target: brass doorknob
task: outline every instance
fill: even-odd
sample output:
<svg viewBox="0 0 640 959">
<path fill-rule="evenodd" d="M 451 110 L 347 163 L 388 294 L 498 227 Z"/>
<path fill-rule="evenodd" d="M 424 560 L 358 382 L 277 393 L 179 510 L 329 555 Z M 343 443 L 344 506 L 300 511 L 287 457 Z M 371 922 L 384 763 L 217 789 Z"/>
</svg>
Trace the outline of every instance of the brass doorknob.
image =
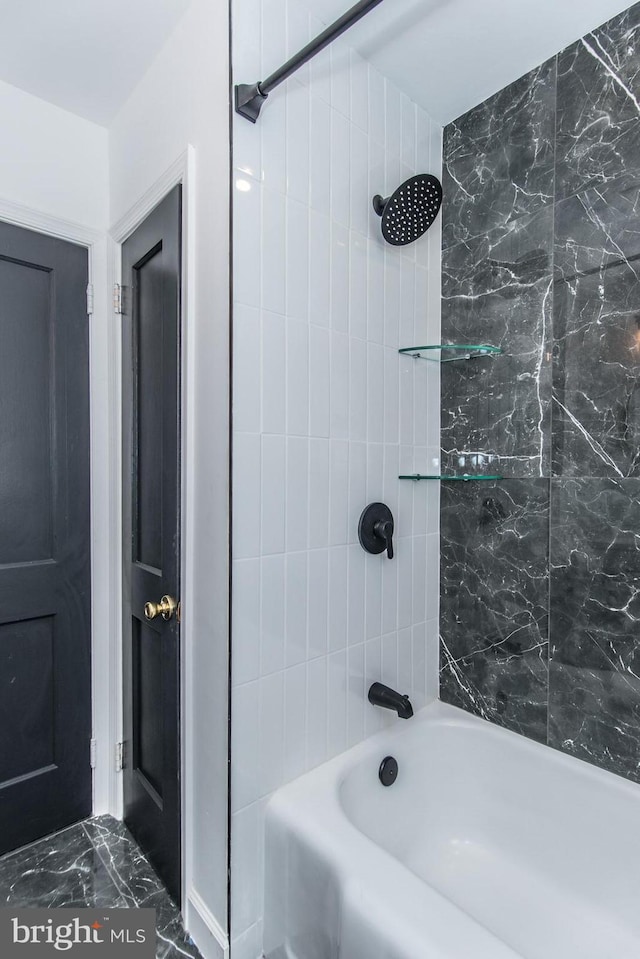
<svg viewBox="0 0 640 959">
<path fill-rule="evenodd" d="M 154 620 L 158 615 L 162 615 L 163 619 L 170 620 L 177 608 L 177 603 L 175 599 L 168 595 L 164 595 L 161 599 L 159 603 L 147 602 L 144 607 L 144 613 L 147 620 Z"/>
</svg>

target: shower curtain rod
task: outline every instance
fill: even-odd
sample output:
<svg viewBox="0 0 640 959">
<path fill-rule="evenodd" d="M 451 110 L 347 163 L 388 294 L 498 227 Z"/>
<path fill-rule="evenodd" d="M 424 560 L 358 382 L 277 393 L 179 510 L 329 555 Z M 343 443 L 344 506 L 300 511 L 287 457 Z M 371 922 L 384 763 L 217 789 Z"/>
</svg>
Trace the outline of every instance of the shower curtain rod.
<svg viewBox="0 0 640 959">
<path fill-rule="evenodd" d="M 235 86 L 235 108 L 237 113 L 254 123 L 259 117 L 261 108 L 270 92 L 379 4 L 383 0 L 360 0 L 341 17 L 328 27 L 282 66 L 264 80 L 253 84 L 239 84 Z"/>
</svg>

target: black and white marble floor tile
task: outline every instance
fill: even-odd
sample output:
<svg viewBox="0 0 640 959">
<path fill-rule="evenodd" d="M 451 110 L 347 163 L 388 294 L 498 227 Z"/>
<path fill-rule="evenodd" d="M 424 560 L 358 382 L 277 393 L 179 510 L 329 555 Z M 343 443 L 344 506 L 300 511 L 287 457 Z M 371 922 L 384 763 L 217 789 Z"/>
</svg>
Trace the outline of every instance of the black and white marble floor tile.
<svg viewBox="0 0 640 959">
<path fill-rule="evenodd" d="M 83 824 L 93 845 L 104 862 L 121 895 L 128 905 L 138 906 L 150 896 L 163 889 L 162 884 L 132 836 L 123 823 L 108 816 L 101 816 L 87 821 Z"/>
<path fill-rule="evenodd" d="M 29 907 L 120 907 L 125 905 L 107 869 L 80 823 L 51 836 L 0 858 L 0 903 L 4 906 Z"/>
<path fill-rule="evenodd" d="M 154 908 L 156 912 L 157 959 L 200 959 L 200 954 L 184 930 L 179 911 L 124 824 L 108 816 L 90 819 L 0 858 L 0 904 L 29 907 L 105 907 Z"/>
</svg>

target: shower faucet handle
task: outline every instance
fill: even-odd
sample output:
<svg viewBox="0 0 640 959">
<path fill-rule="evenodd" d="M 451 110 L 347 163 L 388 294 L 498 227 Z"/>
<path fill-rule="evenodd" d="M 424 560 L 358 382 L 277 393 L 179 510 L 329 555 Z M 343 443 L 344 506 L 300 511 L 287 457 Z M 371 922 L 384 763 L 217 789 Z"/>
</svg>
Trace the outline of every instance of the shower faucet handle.
<svg viewBox="0 0 640 959">
<path fill-rule="evenodd" d="M 365 551 L 374 554 L 380 554 L 386 550 L 388 558 L 392 559 L 394 555 L 393 544 L 394 523 L 393 516 L 388 506 L 382 503 L 371 503 L 363 511 L 360 518 L 358 530 L 359 541 Z"/>
<path fill-rule="evenodd" d="M 374 525 L 374 533 L 380 538 L 384 540 L 386 547 L 387 555 L 389 559 L 393 559 L 393 542 L 392 538 L 394 525 L 393 524 L 393 520 L 379 520 Z"/>
</svg>

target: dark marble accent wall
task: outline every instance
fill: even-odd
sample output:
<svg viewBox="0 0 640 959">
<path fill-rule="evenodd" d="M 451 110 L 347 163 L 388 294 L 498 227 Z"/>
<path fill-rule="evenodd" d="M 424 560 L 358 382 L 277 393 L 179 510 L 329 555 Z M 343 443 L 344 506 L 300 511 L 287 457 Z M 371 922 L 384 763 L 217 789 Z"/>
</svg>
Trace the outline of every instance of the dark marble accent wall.
<svg viewBox="0 0 640 959">
<path fill-rule="evenodd" d="M 513 730 L 640 782 L 640 2 L 446 127 L 444 140 L 443 275 L 442 342 L 501 345 L 504 355 L 445 364 L 442 371 L 442 453 L 445 472 L 500 472 L 502 482 L 443 483 L 441 514 L 441 698 Z"/>
<path fill-rule="evenodd" d="M 548 575 L 549 483 L 548 479 L 506 479 L 499 484 L 463 483 L 443 484 L 441 504 L 442 549 L 441 622 L 442 699 L 541 741 L 546 741 L 548 673 Z"/>
</svg>

